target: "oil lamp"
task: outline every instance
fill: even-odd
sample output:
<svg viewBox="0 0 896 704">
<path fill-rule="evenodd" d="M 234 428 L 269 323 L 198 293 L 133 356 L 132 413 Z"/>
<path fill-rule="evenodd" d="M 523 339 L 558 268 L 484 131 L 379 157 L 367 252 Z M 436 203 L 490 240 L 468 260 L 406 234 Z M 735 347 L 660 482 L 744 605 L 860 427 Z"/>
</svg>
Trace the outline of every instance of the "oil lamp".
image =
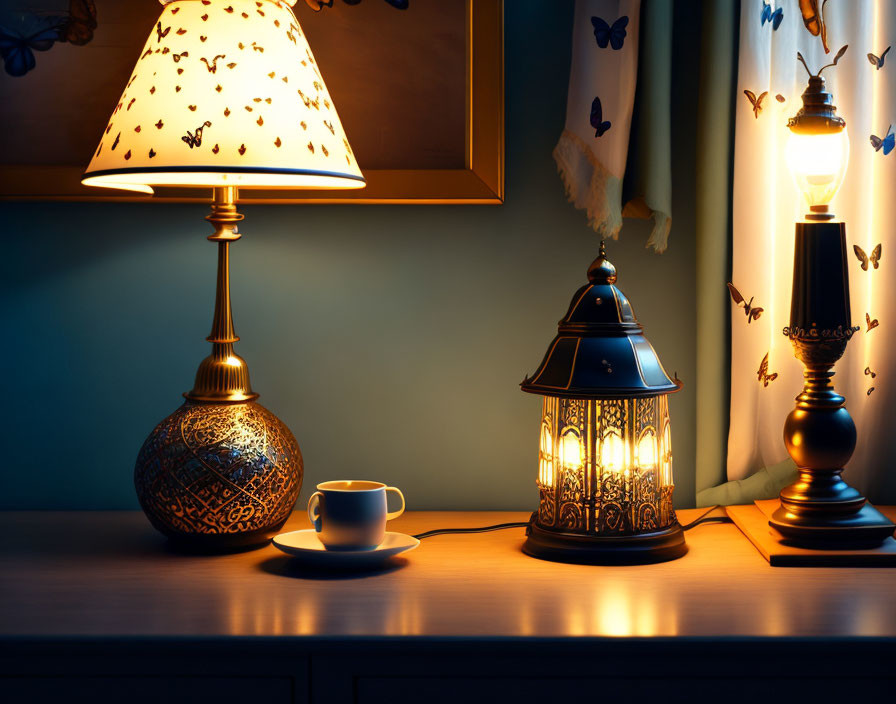
<svg viewBox="0 0 896 704">
<path fill-rule="evenodd" d="M 588 282 L 575 293 L 568 311 L 559 324 L 558 332 L 536 372 L 520 384 L 523 391 L 544 396 L 538 456 L 539 506 L 530 519 L 523 551 L 534 557 L 558 561 L 601 564 L 658 562 L 678 558 L 687 550 L 682 530 L 672 506 L 673 479 L 668 394 L 679 390 L 681 382 L 670 380 L 636 318 L 629 302 L 616 285 L 617 271 L 608 258 L 602 241 L 598 258 L 588 268 Z"/>
<path fill-rule="evenodd" d="M 851 325 L 845 230 L 844 222 L 836 222 L 829 206 L 843 180 L 848 159 L 848 140 L 845 120 L 838 116 L 821 74 L 824 69 L 834 65 L 845 52 L 845 45 L 831 64 L 812 74 L 799 52 L 797 56 L 809 74 L 809 83 L 802 97 L 803 107 L 788 122 L 790 134 L 786 148 L 786 161 L 809 208 L 804 221 L 796 223 L 794 264 L 790 323 L 783 333 L 791 339 L 795 355 L 804 364 L 804 388 L 784 425 L 784 442 L 800 473 L 797 481 L 780 492 L 781 506 L 768 522 L 788 541 L 814 548 L 875 546 L 894 533 L 894 525 L 842 479 L 841 474 L 856 446 L 856 427 L 845 405 L 845 398 L 834 391 L 832 367 L 843 354 L 850 338 L 859 328 Z"/>
</svg>

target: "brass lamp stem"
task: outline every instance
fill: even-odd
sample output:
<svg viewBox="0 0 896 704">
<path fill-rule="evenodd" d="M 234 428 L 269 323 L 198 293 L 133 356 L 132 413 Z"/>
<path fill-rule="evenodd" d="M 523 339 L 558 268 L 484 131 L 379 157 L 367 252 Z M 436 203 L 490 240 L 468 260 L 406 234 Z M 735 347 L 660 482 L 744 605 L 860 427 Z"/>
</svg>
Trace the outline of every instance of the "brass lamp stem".
<svg viewBox="0 0 896 704">
<path fill-rule="evenodd" d="M 236 204 L 238 194 L 237 187 L 215 187 L 211 213 L 206 218 L 216 230 L 207 239 L 218 244 L 218 257 L 216 299 L 211 333 L 206 339 L 212 343 L 212 353 L 200 363 L 193 389 L 184 395 L 190 400 L 205 402 L 244 402 L 256 399 L 258 395 L 251 390 L 248 367 L 244 359 L 235 354 L 233 345 L 240 339 L 234 332 L 230 295 L 229 256 L 229 245 L 241 237 L 236 226 L 245 217 L 237 211 Z"/>
</svg>

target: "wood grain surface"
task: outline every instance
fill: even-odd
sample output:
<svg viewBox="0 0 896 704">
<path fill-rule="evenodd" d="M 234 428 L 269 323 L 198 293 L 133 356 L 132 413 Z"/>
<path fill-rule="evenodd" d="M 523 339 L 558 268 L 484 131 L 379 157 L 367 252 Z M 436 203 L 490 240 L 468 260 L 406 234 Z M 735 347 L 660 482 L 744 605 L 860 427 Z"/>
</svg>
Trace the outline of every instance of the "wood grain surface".
<svg viewBox="0 0 896 704">
<path fill-rule="evenodd" d="M 686 532 L 690 551 L 683 559 L 655 566 L 597 567 L 543 562 L 521 554 L 523 528 L 483 534 L 438 536 L 423 540 L 420 547 L 377 571 L 362 575 L 313 573 L 272 547 L 222 557 L 174 554 L 138 512 L 0 513 L 0 636 L 307 636 L 323 638 L 408 636 L 546 638 L 594 636 L 759 636 L 896 637 L 896 570 L 881 568 L 772 568 L 733 524 L 705 524 Z M 390 524 L 391 529 L 414 534 L 435 527 L 474 526 L 527 519 L 525 512 L 411 512 Z M 305 514 L 296 512 L 285 530 L 308 527 Z M 694 519 L 701 510 L 679 511 L 682 523 Z"/>
</svg>

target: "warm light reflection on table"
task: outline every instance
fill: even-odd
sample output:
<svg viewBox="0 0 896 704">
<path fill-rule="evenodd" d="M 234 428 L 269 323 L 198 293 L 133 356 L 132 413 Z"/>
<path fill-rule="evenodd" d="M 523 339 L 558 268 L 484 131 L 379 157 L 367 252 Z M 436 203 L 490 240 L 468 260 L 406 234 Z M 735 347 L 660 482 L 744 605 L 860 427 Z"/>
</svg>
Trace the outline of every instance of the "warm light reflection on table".
<svg viewBox="0 0 896 704">
<path fill-rule="evenodd" d="M 688 533 L 689 553 L 681 560 L 651 566 L 593 567 L 532 560 L 520 552 L 523 529 L 483 534 L 433 536 L 389 568 L 354 578 L 311 573 L 273 548 L 216 557 L 174 555 L 166 551 L 140 513 L 27 514 L 0 514 L 0 579 L 5 597 L 0 603 L 1 634 L 355 637 L 360 636 L 583 637 L 716 636 L 896 636 L 896 569 L 771 568 L 733 525 L 703 525 Z M 389 526 L 410 533 L 442 526 L 473 526 L 525 519 L 524 513 L 408 513 Z M 305 528 L 307 518 L 296 513 L 287 527 Z M 692 511 L 680 515 L 685 522 L 700 512 Z"/>
</svg>

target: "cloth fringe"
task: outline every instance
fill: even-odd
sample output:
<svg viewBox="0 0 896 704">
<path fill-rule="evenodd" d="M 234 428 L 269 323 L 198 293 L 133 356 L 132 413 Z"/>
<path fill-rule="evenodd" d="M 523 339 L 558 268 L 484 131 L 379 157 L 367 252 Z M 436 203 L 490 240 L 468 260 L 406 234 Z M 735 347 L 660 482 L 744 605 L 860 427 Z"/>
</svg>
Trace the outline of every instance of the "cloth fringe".
<svg viewBox="0 0 896 704">
<path fill-rule="evenodd" d="M 666 250 L 671 226 L 671 215 L 651 208 L 643 197 L 631 201 L 622 208 L 622 179 L 614 176 L 603 166 L 578 136 L 568 130 L 564 130 L 553 152 L 553 156 L 566 191 L 567 198 L 575 207 L 586 211 L 589 226 L 603 238 L 618 239 L 624 215 L 645 218 L 653 216 L 654 224 L 646 246 L 651 247 L 659 254 Z"/>
<path fill-rule="evenodd" d="M 575 207 L 586 211 L 589 226 L 603 238 L 617 239 L 622 225 L 622 213 L 621 202 L 622 180 L 614 176 L 595 158 L 593 154 L 578 136 L 565 129 L 552 153 L 565 188 L 568 199 Z"/>
</svg>

